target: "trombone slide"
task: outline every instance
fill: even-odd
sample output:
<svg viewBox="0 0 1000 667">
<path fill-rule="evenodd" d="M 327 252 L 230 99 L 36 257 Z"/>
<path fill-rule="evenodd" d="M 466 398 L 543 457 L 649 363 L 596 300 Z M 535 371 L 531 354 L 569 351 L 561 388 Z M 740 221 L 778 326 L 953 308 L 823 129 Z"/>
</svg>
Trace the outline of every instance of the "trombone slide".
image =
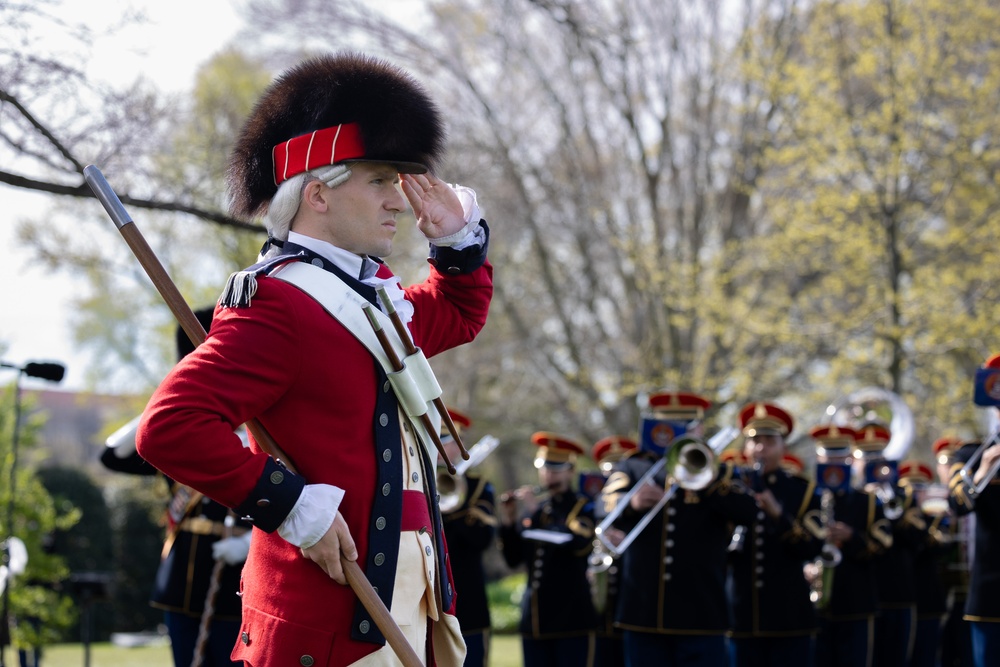
<svg viewBox="0 0 1000 667">
<path fill-rule="evenodd" d="M 992 481 L 1000 470 L 1000 458 L 995 460 L 979 482 L 975 482 L 975 473 L 974 468 L 986 451 L 992 447 L 1000 444 L 1000 423 L 979 446 L 970 458 L 957 473 L 967 495 L 974 501 Z"/>
</svg>

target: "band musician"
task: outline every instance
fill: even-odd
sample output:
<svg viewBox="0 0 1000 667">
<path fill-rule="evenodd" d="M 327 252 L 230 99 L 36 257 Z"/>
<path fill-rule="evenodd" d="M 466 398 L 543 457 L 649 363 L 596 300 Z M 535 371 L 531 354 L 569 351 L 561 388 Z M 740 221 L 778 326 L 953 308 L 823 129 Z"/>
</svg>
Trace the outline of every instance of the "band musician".
<svg viewBox="0 0 1000 667">
<path fill-rule="evenodd" d="M 595 665 L 611 667 L 625 667 L 624 648 L 621 629 L 614 626 L 614 621 L 621 575 L 619 560 L 604 555 L 591 569 L 592 583 L 595 593 L 595 606 L 599 615 L 599 623 L 597 631 Z M 591 454 L 605 482 L 617 462 L 637 451 L 639 445 L 634 439 L 619 435 L 612 435 L 601 439 L 592 446 Z M 595 516 L 600 521 L 610 508 L 603 507 L 599 488 L 596 499 Z"/>
<path fill-rule="evenodd" d="M 898 472 L 900 487 L 907 490 L 906 496 L 914 498 L 915 502 L 905 510 L 906 521 L 920 529 L 921 538 L 913 554 L 913 581 L 916 604 L 915 636 L 909 667 L 934 667 L 940 664 L 940 643 L 942 627 L 947 610 L 945 588 L 942 576 L 942 565 L 952 545 L 946 499 L 940 497 L 938 504 L 928 500 L 929 489 L 934 480 L 934 473 L 929 465 L 914 459 L 900 461 Z"/>
<path fill-rule="evenodd" d="M 494 513 L 495 495 L 493 485 L 475 469 L 467 469 L 458 488 L 463 489 L 452 508 L 442 503 L 442 516 L 444 532 L 448 546 L 451 567 L 457 593 L 456 613 L 467 650 L 464 666 L 469 667 L 485 667 L 488 663 L 491 623 L 486 590 L 486 578 L 483 565 L 484 552 L 495 545 L 497 519 Z M 460 461 L 460 450 L 452 435 L 445 429 L 440 435 L 446 453 L 452 462 Z M 470 416 L 452 408 L 447 409 L 461 437 L 473 425 Z"/>
<path fill-rule="evenodd" d="M 975 514 L 971 513 L 960 516 L 951 509 L 949 500 L 949 508 L 946 518 L 945 530 L 948 546 L 939 565 L 946 598 L 946 614 L 940 637 L 940 667 L 965 667 L 973 664 L 971 632 L 969 623 L 964 617 L 966 601 L 968 597 L 971 562 L 972 535 L 974 531 Z M 963 439 L 955 436 L 942 436 L 933 443 L 932 448 L 935 458 L 937 478 L 947 491 L 951 476 L 962 468 L 962 462 L 957 460 L 956 456 L 966 443 Z M 966 455 L 976 447 L 974 442 L 967 451 Z"/>
<path fill-rule="evenodd" d="M 966 444 L 957 452 L 949 485 L 951 490 L 950 501 L 952 507 L 959 516 L 974 516 L 974 522 L 969 590 L 964 617 L 970 624 L 973 659 L 976 667 L 984 667 L 995 664 L 1000 653 L 1000 480 L 996 474 L 1000 466 L 1000 439 L 995 428 L 990 437 L 983 442 Z M 976 381 L 982 381 L 982 397 L 977 385 L 976 404 L 1000 412 L 1000 353 L 986 360 Z M 978 494 L 970 491 L 970 484 L 981 490 Z M 972 461 L 977 452 L 979 459 Z"/>
<path fill-rule="evenodd" d="M 815 636 L 818 630 L 818 623 L 808 584 L 803 574 L 803 566 L 820 554 L 823 543 L 804 527 L 803 519 L 807 512 L 819 508 L 814 482 L 786 470 L 786 439 L 794 428 L 793 418 L 787 411 L 772 403 L 756 402 L 743 406 L 738 415 L 744 438 L 742 477 L 757 499 L 759 507 L 752 522 L 736 529 L 744 532 L 731 551 L 730 569 L 733 618 L 732 649 L 734 667 L 813 665 Z"/>
<path fill-rule="evenodd" d="M 877 588 L 878 608 L 874 628 L 874 645 L 873 666 L 878 667 L 906 667 L 912 655 L 915 640 L 916 612 L 916 595 L 913 560 L 925 537 L 926 529 L 916 506 L 912 486 L 898 484 L 898 462 L 887 460 L 883 453 L 892 437 L 890 429 L 883 424 L 870 422 L 856 428 L 856 448 L 862 456 L 855 463 L 863 465 L 864 490 L 877 497 L 892 534 L 892 543 L 874 561 Z"/>
<path fill-rule="evenodd" d="M 874 560 L 892 544 L 891 527 L 885 519 L 875 496 L 852 487 L 851 476 L 856 434 L 852 428 L 831 425 L 812 428 L 810 434 L 817 446 L 817 485 L 828 498 L 831 506 L 821 528 L 825 538 L 825 553 L 834 553 L 838 556 L 824 562 L 819 575 L 812 580 L 820 618 L 820 632 L 817 639 L 817 666 L 822 667 L 870 667 L 873 659 L 874 620 L 878 604 Z M 825 513 L 824 500 L 821 496 L 821 516 Z"/>
<path fill-rule="evenodd" d="M 585 453 L 583 446 L 572 438 L 549 432 L 536 432 L 530 440 L 539 448 L 535 460 L 541 489 L 522 487 L 501 497 L 499 508 L 501 550 L 509 567 L 527 566 L 527 588 L 522 598 L 519 631 L 521 635 L 524 667 L 589 667 L 594 664 L 596 616 L 587 575 L 589 560 L 593 550 L 594 528 L 593 503 L 572 488 L 577 459 Z"/>
<path fill-rule="evenodd" d="M 660 666 L 715 666 L 727 662 L 726 634 L 730 626 L 725 588 L 727 547 L 731 538 L 730 524 L 750 525 L 757 513 L 757 503 L 729 464 L 717 463 L 705 469 L 705 482 L 697 488 L 674 486 L 676 477 L 665 468 L 638 489 L 613 525 L 627 535 L 669 492 L 670 496 L 621 556 L 621 579 L 615 624 L 622 629 L 627 664 L 631 667 Z M 659 392 L 649 395 L 642 422 L 639 451 L 616 464 L 603 492 L 605 508 L 618 506 L 627 492 L 662 458 L 670 456 L 671 444 L 699 440 L 703 434 L 705 413 L 712 403 L 700 395 L 681 392 Z"/>
</svg>

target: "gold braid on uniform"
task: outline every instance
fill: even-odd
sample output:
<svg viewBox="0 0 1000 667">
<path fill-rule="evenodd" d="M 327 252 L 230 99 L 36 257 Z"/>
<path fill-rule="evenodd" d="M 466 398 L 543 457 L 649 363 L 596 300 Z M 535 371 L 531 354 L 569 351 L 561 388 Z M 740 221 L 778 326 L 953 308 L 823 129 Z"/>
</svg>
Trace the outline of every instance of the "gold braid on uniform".
<svg viewBox="0 0 1000 667">
<path fill-rule="evenodd" d="M 732 491 L 739 493 L 743 493 L 746 489 L 741 480 L 737 479 L 733 479 L 734 468 L 726 464 L 721 464 L 721 470 L 722 474 L 718 481 L 711 485 L 707 490 L 707 494 L 717 493 L 721 496 L 725 496 Z"/>
<path fill-rule="evenodd" d="M 963 464 L 952 464 L 950 471 L 949 488 L 950 494 L 956 501 L 960 505 L 971 510 L 974 506 L 974 500 L 968 496 L 967 489 L 960 472 L 963 468 Z"/>
<path fill-rule="evenodd" d="M 905 485 L 902 489 L 904 496 L 904 503 L 903 501 L 904 512 L 901 519 L 902 525 L 914 528 L 921 531 L 926 531 L 928 528 L 927 522 L 921 509 L 915 505 L 915 495 L 912 488 Z"/>
<path fill-rule="evenodd" d="M 602 490 L 601 495 L 604 501 L 604 508 L 606 513 L 611 513 L 615 508 L 627 489 L 631 483 L 631 478 L 627 473 L 620 471 L 616 471 L 611 473 Z"/>
<path fill-rule="evenodd" d="M 876 502 L 876 498 L 874 494 L 867 494 L 869 502 L 867 523 L 869 527 L 868 530 L 867 549 L 870 555 L 877 555 L 889 549 L 893 543 L 892 526 L 890 521 L 886 517 L 873 522 L 875 512 Z"/>
<path fill-rule="evenodd" d="M 814 494 L 816 483 L 813 479 L 803 478 L 807 480 L 807 487 L 803 495 L 802 501 L 793 521 L 791 529 L 778 539 L 792 543 L 798 543 L 806 540 L 815 535 L 808 528 L 804 523 L 804 519 L 807 514 L 810 501 Z"/>
<path fill-rule="evenodd" d="M 475 489 L 469 497 L 466 509 L 458 510 L 448 515 L 447 520 L 452 521 L 463 519 L 467 525 L 471 526 L 479 523 L 493 527 L 498 525 L 498 520 L 494 515 L 494 507 L 492 503 L 480 498 L 486 487 L 487 483 L 485 478 L 468 475 L 468 479 L 476 479 L 477 483 Z"/>
<path fill-rule="evenodd" d="M 572 510 L 567 517 L 566 524 L 571 532 L 589 540 L 593 538 L 595 533 L 595 528 L 594 523 L 589 517 L 579 517 L 579 513 L 588 502 L 588 498 L 580 498 Z M 592 545 L 588 544 L 576 554 L 581 555 L 592 552 Z"/>
</svg>

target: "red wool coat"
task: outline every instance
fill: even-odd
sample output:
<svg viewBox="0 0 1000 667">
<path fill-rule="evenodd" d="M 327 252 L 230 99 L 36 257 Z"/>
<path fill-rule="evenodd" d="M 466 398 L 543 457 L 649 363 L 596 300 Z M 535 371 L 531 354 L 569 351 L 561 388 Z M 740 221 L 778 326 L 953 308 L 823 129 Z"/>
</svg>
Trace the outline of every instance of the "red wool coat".
<svg viewBox="0 0 1000 667">
<path fill-rule="evenodd" d="M 175 367 L 152 396 L 136 438 L 140 454 L 159 470 L 234 509 L 254 498 L 273 464 L 254 442 L 246 450 L 233 430 L 256 416 L 309 483 L 327 483 L 347 490 L 340 508 L 356 542 L 362 570 L 368 562 L 369 535 L 383 454 L 376 449 L 376 401 L 383 392 L 375 359 L 347 330 L 301 290 L 276 278 L 261 277 L 250 307 L 218 309 L 207 340 Z M 255 529 L 241 584 L 245 635 L 238 639 L 233 657 L 254 666 L 299 664 L 303 656 L 311 656 L 314 665 L 345 666 L 378 649 L 380 645 L 351 638 L 356 599 L 350 587 L 339 585 L 276 533 Z M 410 327 L 415 343 L 429 356 L 471 341 L 484 326 L 492 293 L 492 269 L 488 262 L 470 273 L 449 275 L 432 268 L 428 280 L 405 290 L 416 311 Z M 398 454 L 390 464 L 402 465 Z"/>
</svg>

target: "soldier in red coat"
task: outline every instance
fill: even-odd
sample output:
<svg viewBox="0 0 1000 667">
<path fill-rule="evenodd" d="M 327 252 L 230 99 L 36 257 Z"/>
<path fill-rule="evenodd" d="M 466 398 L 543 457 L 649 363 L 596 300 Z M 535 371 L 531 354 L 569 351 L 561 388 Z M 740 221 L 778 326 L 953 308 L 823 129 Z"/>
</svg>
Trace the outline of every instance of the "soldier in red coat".
<svg viewBox="0 0 1000 667">
<path fill-rule="evenodd" d="M 433 394 L 433 377 L 393 373 L 367 318 L 381 322 L 401 357 L 403 343 L 382 311 L 395 310 L 420 351 L 407 357 L 409 369 L 427 357 L 473 340 L 484 325 L 492 293 L 492 270 L 486 258 L 489 232 L 471 190 L 446 184 L 430 173 L 444 151 L 442 123 L 435 105 L 412 76 L 381 60 L 351 53 L 312 58 L 282 74 L 263 94 L 244 126 L 230 160 L 229 185 L 234 216 L 263 216 L 270 236 L 258 264 L 233 275 L 222 294 L 206 341 L 172 370 L 148 403 L 138 434 L 139 454 L 164 473 L 227 506 L 253 523 L 253 538 L 241 581 L 243 620 L 232 657 L 254 667 L 274 665 L 399 665 L 374 620 L 346 583 L 340 557 L 357 563 L 418 656 L 426 665 L 461 665 L 465 649 L 454 613 L 454 593 L 435 489 L 435 454 L 422 416 Z M 391 253 L 397 220 L 408 202 L 430 247 L 429 277 L 405 290 L 381 260 Z M 245 449 L 233 429 L 256 418 L 293 465 L 271 458 L 255 440 Z"/>
</svg>

